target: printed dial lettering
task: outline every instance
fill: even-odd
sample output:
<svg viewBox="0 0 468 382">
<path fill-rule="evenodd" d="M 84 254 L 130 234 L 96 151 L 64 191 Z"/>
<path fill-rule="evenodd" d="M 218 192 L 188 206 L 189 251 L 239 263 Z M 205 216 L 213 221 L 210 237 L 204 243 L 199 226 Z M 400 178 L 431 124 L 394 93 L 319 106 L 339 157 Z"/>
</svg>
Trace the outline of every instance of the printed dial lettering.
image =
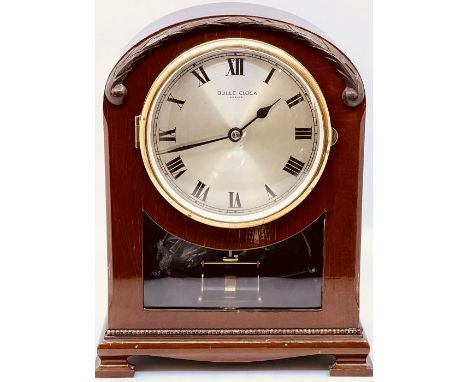
<svg viewBox="0 0 468 382">
<path fill-rule="evenodd" d="M 274 68 L 272 68 L 269 73 L 267 77 L 264 82 L 267 84 L 268 84 L 276 69 Z"/>
<path fill-rule="evenodd" d="M 312 128 L 296 128 L 295 131 L 295 138 L 296 140 L 301 139 L 311 139 L 312 137 Z"/>
<path fill-rule="evenodd" d="M 229 65 L 229 70 L 227 75 L 239 75 L 243 76 L 244 74 L 244 59 L 242 58 L 238 58 L 232 59 L 230 58 L 227 60 Z"/>
<path fill-rule="evenodd" d="M 176 141 L 176 128 L 166 131 L 162 130 L 159 131 L 159 141 Z"/>
<path fill-rule="evenodd" d="M 289 108 L 291 108 L 296 105 L 303 101 L 304 101 L 304 99 L 301 94 L 298 94 L 286 100 L 286 102 Z"/>
<path fill-rule="evenodd" d="M 197 69 L 192 71 L 191 73 L 198 79 L 199 83 L 199 87 L 210 81 L 210 80 L 203 67 L 204 66 L 201 66 Z"/>
<path fill-rule="evenodd" d="M 288 161 L 284 167 L 283 170 L 291 174 L 292 175 L 297 176 L 303 168 L 305 165 L 305 163 L 291 156 L 290 157 Z"/>
<path fill-rule="evenodd" d="M 277 196 L 270 187 L 266 184 L 265 183 L 265 188 L 267 192 L 268 196 L 268 198 L 273 198 Z"/>
<path fill-rule="evenodd" d="M 229 208 L 242 208 L 242 207 L 239 194 L 238 192 L 229 192 Z"/>
<path fill-rule="evenodd" d="M 173 97 L 171 93 L 166 101 L 174 103 L 180 108 L 181 110 L 185 103 L 185 99 L 184 101 Z"/>
<path fill-rule="evenodd" d="M 206 186 L 203 182 L 199 181 L 198 182 L 195 188 L 192 193 L 193 196 L 202 200 L 202 201 L 206 201 L 207 196 L 209 191 L 209 187 Z"/>
<path fill-rule="evenodd" d="M 179 156 L 166 163 L 167 168 L 168 170 L 174 178 L 175 179 L 179 178 L 187 170 L 180 156 Z"/>
</svg>

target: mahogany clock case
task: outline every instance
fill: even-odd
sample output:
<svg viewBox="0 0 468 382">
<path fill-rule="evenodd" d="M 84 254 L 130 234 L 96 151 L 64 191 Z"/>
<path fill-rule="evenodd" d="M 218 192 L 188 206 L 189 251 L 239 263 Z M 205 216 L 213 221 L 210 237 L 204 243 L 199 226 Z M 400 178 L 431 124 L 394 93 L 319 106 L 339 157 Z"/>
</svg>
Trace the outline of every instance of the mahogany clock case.
<svg viewBox="0 0 468 382">
<path fill-rule="evenodd" d="M 284 22 L 257 17 L 233 16 L 221 16 L 191 20 L 157 31 L 131 48 L 116 65 L 109 78 L 104 99 L 109 286 L 108 315 L 102 339 L 98 347 L 99 364 L 96 376 L 132 376 L 134 371 L 126 360 L 129 355 L 153 355 L 187 359 L 217 361 L 251 361 L 319 354 L 333 354 L 337 359 L 330 369 L 332 375 L 371 375 L 372 369 L 368 359 L 369 346 L 359 322 L 359 280 L 365 99 L 362 82 L 353 64 L 333 44 L 306 30 Z M 261 226 L 237 229 L 230 229 L 208 226 L 193 220 L 176 211 L 156 190 L 146 172 L 139 151 L 135 146 L 134 118 L 139 115 L 146 96 L 155 78 L 179 54 L 199 44 L 221 38 L 247 38 L 266 42 L 282 49 L 296 58 L 311 72 L 325 96 L 333 128 L 338 132 L 338 141 L 332 148 L 324 173 L 311 194 L 297 207 L 281 218 Z M 322 305 L 320 309 L 254 310 L 145 309 L 144 304 L 143 230 L 146 215 L 166 232 L 196 245 L 223 250 L 246 250 L 271 245 L 287 239 L 304 230 L 323 215 L 327 217 L 323 237 L 323 280 Z"/>
</svg>

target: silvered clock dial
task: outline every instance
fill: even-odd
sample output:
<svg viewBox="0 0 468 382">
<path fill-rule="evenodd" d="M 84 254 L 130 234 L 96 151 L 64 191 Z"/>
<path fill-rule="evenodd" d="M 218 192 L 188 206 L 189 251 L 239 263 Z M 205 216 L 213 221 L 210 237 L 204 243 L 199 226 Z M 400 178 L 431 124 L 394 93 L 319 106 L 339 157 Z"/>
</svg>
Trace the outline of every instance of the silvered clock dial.
<svg viewBox="0 0 468 382">
<path fill-rule="evenodd" d="M 165 68 L 152 85 L 145 102 L 140 120 L 140 145 L 145 166 L 155 186 L 168 202 L 187 216 L 206 224 L 222 227 L 248 227 L 262 224 L 278 218 L 299 204 L 315 186 L 325 166 L 330 148 L 332 132 L 327 107 L 321 91 L 311 74 L 294 58 L 282 50 L 262 42 L 246 39 L 221 39 L 197 46 L 178 57 Z"/>
</svg>

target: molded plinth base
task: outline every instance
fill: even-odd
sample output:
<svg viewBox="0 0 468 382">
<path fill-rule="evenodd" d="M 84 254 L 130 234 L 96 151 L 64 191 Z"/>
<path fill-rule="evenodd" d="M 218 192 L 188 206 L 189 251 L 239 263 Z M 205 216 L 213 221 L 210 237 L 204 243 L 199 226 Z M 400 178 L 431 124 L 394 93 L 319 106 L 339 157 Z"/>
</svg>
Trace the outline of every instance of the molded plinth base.
<svg viewBox="0 0 468 382">
<path fill-rule="evenodd" d="M 372 363 L 369 356 L 363 357 L 353 358 L 338 356 L 336 356 L 336 362 L 330 366 L 330 376 L 373 376 L 373 368 Z"/>
<path fill-rule="evenodd" d="M 127 358 L 131 356 L 155 356 L 189 360 L 219 362 L 248 362 L 280 359 L 321 354 L 334 356 L 337 361 L 329 366 L 331 376 L 372 376 L 372 364 L 368 356 L 369 352 L 369 344 L 363 333 L 348 335 L 209 335 L 203 334 L 160 336 L 140 334 L 146 331 L 135 331 L 135 334 L 120 336 L 107 336 L 103 338 L 98 346 L 98 356 L 100 362 L 96 369 L 96 377 L 133 377 L 135 372 L 134 366 L 128 363 Z"/>
<path fill-rule="evenodd" d="M 112 357 L 102 356 L 98 356 L 96 361 L 97 365 L 95 372 L 95 377 L 101 378 L 116 377 L 133 377 L 135 372 L 134 366 L 127 361 L 127 356 L 120 356 Z"/>
</svg>

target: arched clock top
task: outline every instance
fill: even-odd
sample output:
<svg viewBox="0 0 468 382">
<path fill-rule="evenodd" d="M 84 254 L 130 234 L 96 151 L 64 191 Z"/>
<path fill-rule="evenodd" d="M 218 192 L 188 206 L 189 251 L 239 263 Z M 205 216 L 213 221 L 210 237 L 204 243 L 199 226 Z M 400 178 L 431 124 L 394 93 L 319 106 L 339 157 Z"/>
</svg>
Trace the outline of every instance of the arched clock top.
<svg viewBox="0 0 468 382">
<path fill-rule="evenodd" d="M 216 27 L 220 28 L 245 27 L 268 29 L 277 32 L 286 34 L 295 39 L 306 43 L 318 51 L 333 64 L 345 83 L 345 88 L 342 93 L 342 100 L 347 106 L 355 107 L 361 104 L 365 97 L 364 85 L 358 71 L 347 57 L 337 48 L 327 40 L 305 29 L 286 22 L 261 17 L 241 16 L 218 16 L 191 20 L 172 26 L 157 32 L 133 47 L 120 59 L 113 69 L 106 83 L 105 94 L 108 101 L 114 105 L 120 105 L 124 103 L 127 93 L 127 89 L 124 82 L 128 74 L 139 60 L 162 44 L 184 33 Z"/>
</svg>

